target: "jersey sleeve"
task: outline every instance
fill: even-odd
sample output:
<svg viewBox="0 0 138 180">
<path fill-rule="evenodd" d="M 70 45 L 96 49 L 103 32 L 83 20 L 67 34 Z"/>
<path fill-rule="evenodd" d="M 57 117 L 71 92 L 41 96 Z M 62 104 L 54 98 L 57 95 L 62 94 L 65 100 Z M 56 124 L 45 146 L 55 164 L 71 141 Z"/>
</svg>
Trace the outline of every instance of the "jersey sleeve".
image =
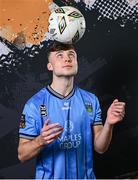
<svg viewBox="0 0 138 180">
<path fill-rule="evenodd" d="M 40 117 L 39 116 L 38 110 L 37 109 L 33 103 L 26 103 L 23 110 L 21 117 L 19 129 L 19 137 L 21 137 L 27 139 L 34 139 L 37 135 L 38 137 L 38 132 L 37 121 L 38 121 Z"/>
<path fill-rule="evenodd" d="M 100 104 L 98 99 L 95 95 L 95 112 L 93 125 L 102 125 L 101 111 Z"/>
</svg>

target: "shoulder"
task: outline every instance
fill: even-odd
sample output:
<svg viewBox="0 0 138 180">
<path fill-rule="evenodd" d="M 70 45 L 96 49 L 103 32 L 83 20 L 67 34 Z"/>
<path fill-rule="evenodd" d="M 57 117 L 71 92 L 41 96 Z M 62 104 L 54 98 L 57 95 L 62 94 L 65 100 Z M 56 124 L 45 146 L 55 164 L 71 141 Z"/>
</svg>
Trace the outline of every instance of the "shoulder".
<svg viewBox="0 0 138 180">
<path fill-rule="evenodd" d="M 94 99 L 98 99 L 96 95 L 93 93 L 86 90 L 82 89 L 78 87 L 76 88 L 79 93 L 81 93 L 82 96 Z"/>
<path fill-rule="evenodd" d="M 38 105 L 43 103 L 45 97 L 47 92 L 46 89 L 47 88 L 43 88 L 40 90 L 29 99 L 28 100 L 26 103 L 28 105 Z"/>
</svg>

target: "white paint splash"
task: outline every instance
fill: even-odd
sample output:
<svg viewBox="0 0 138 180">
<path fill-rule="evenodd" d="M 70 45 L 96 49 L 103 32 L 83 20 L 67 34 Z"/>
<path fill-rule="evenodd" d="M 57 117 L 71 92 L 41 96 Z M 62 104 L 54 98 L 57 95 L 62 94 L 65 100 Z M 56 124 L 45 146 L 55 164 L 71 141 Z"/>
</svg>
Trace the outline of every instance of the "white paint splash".
<svg viewBox="0 0 138 180">
<path fill-rule="evenodd" d="M 86 5 L 86 7 L 90 7 L 88 8 L 92 7 L 92 6 L 95 2 L 97 0 L 83 0 L 83 1 Z"/>
<path fill-rule="evenodd" d="M 86 8 L 89 8 L 90 9 L 95 2 L 97 0 L 81 0 L 86 4 Z M 77 3 L 80 3 L 82 1 L 78 0 L 73 0 Z"/>
<path fill-rule="evenodd" d="M 51 13 L 56 9 L 59 7 L 56 3 L 52 2 L 53 3 L 50 3 L 48 7 L 51 12 Z"/>
<path fill-rule="evenodd" d="M 10 52 L 12 51 L 6 46 L 6 45 L 1 42 L 0 43 L 0 57 L 2 55 L 6 55 Z"/>
<path fill-rule="evenodd" d="M 138 0 L 126 0 L 128 4 L 132 7 L 136 5 L 138 2 Z"/>
<path fill-rule="evenodd" d="M 128 20 L 133 21 L 135 23 L 137 23 L 138 21 L 138 15 L 137 17 L 138 11 L 138 0 L 106 0 L 108 1 L 102 0 L 73 0 L 77 3 L 81 3 L 83 1 L 85 3 L 85 7 L 90 10 L 95 10 L 99 12 L 99 16 L 98 16 L 97 20 L 101 20 L 102 22 L 102 19 L 107 18 L 111 20 L 115 20 L 119 19 L 120 22 L 121 20 L 121 28 L 123 23 L 124 26 Z"/>
</svg>

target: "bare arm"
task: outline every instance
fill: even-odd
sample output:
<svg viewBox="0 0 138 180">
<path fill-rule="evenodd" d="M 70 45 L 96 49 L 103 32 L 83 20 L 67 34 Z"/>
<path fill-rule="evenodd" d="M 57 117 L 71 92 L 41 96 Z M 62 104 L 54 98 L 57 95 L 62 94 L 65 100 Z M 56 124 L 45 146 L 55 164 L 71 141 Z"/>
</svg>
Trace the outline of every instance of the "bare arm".
<svg viewBox="0 0 138 180">
<path fill-rule="evenodd" d="M 43 147 L 43 145 L 40 145 L 39 142 L 38 138 L 40 137 L 36 137 L 35 139 L 31 140 L 26 139 L 22 138 L 21 137 L 19 141 L 18 152 L 18 156 L 19 160 L 23 162 L 27 160 L 31 159 L 39 154 L 39 153 Z"/>
<path fill-rule="evenodd" d="M 95 126 L 93 127 L 94 133 L 94 146 L 95 150 L 99 153 L 104 153 L 108 148 L 110 144 L 112 137 L 113 128 L 115 124 L 121 121 L 122 121 L 123 118 L 125 113 L 125 103 L 123 102 L 119 102 L 117 99 L 113 101 L 113 102 L 109 108 L 107 113 L 107 117 L 104 126 L 100 125 L 99 126 Z"/>
<path fill-rule="evenodd" d="M 23 139 L 25 138 L 20 138 L 19 142 L 18 151 L 18 156 L 19 160 L 23 162 L 29 160 L 38 155 L 41 150 L 42 150 L 44 146 L 49 144 L 51 143 L 62 133 L 63 129 L 59 124 L 60 123 L 56 123 L 48 125 L 49 121 L 48 119 L 41 130 L 41 134 L 34 139 L 33 140 Z"/>
</svg>

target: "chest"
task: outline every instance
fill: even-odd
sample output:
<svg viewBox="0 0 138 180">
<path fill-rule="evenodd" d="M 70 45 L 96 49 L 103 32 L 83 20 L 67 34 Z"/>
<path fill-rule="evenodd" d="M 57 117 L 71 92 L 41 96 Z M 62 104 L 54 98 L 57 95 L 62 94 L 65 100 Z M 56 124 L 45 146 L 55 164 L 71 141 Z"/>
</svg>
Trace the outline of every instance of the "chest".
<svg viewBox="0 0 138 180">
<path fill-rule="evenodd" d="M 60 123 L 60 124 L 65 130 L 69 129 L 67 130 L 73 131 L 75 126 L 75 130 L 77 131 L 80 131 L 83 125 L 83 127 L 84 127 L 91 124 L 94 118 L 94 113 L 93 104 L 92 106 L 91 102 L 85 101 L 80 98 L 76 97 L 77 98 L 73 98 L 66 100 L 67 99 L 49 98 L 45 103 L 47 117 L 44 118 L 44 122 L 48 117 L 50 119 L 50 123 Z"/>
<path fill-rule="evenodd" d="M 68 100 L 60 100 L 56 98 L 53 100 L 54 99 L 49 99 L 45 102 L 46 112 L 47 116 L 43 119 L 44 122 L 47 118 L 50 119 L 50 124 L 57 123 L 57 122 L 64 128 L 63 132 L 57 139 L 54 143 L 58 147 L 61 149 L 68 149 L 77 148 L 83 145 L 85 141 L 83 140 L 88 137 L 91 138 L 91 125 L 94 118 L 94 112 L 92 109 L 92 104 L 89 102 L 83 100 L 83 99 L 76 97 L 78 98 L 71 98 Z"/>
</svg>

